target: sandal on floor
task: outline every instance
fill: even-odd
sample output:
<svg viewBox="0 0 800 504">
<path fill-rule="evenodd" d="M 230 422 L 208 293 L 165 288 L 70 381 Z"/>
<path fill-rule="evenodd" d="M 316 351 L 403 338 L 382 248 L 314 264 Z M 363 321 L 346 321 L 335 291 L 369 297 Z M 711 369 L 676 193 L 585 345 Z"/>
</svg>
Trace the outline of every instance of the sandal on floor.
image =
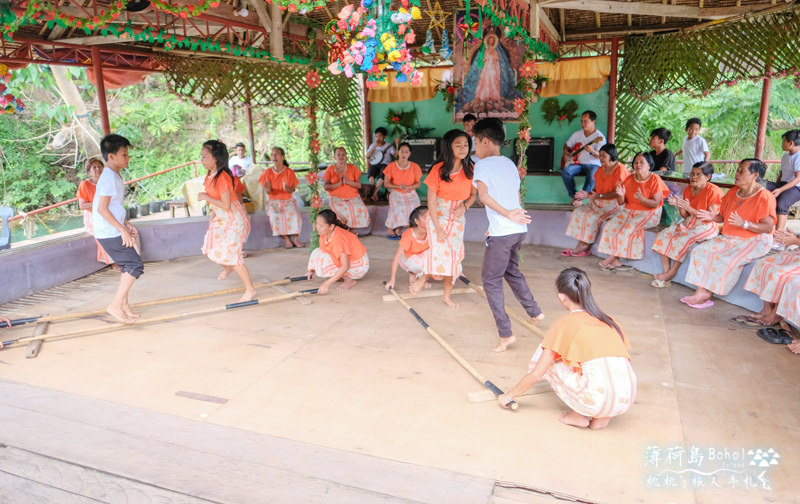
<svg viewBox="0 0 800 504">
<path fill-rule="evenodd" d="M 561 253 L 562 256 L 569 257 L 573 256 L 572 250 L 568 248 L 569 249 L 564 249 Z"/>
<path fill-rule="evenodd" d="M 708 300 L 703 303 L 699 304 L 692 304 L 686 303 L 689 307 L 697 309 L 704 309 L 708 308 L 713 307 L 715 303 L 711 300 Z"/>
<path fill-rule="evenodd" d="M 746 327 L 758 327 L 762 328 L 767 327 L 774 327 L 774 325 L 765 326 L 765 325 L 759 322 L 753 320 L 747 315 L 740 315 L 729 319 L 730 321 Z"/>
<path fill-rule="evenodd" d="M 788 332 L 782 329 L 778 330 L 771 328 L 765 328 L 757 331 L 757 336 L 765 341 L 769 343 L 776 344 L 788 344 L 793 341 L 791 337 Z"/>
<path fill-rule="evenodd" d="M 575 253 L 571 253 L 571 256 L 574 257 L 586 257 L 591 255 L 591 250 L 586 250 L 581 252 Z"/>
<path fill-rule="evenodd" d="M 667 280 L 666 281 L 662 280 L 655 279 L 649 284 L 652 286 L 660 289 L 669 287 L 671 285 L 671 281 Z"/>
</svg>

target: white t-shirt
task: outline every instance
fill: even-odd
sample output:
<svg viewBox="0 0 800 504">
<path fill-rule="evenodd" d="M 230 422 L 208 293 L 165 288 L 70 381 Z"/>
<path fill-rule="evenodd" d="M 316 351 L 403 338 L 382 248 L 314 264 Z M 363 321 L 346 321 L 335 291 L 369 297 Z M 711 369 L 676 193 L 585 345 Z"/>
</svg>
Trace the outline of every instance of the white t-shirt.
<svg viewBox="0 0 800 504">
<path fill-rule="evenodd" d="M 784 153 L 781 159 L 781 174 L 780 181 L 785 182 L 789 182 L 794 179 L 798 172 L 800 172 L 800 151 L 792 155 L 788 152 Z M 798 183 L 796 187 L 800 187 L 800 183 Z"/>
<path fill-rule="evenodd" d="M 123 205 L 123 201 L 125 188 L 122 179 L 118 173 L 106 166 L 97 181 L 95 196 L 92 203 L 92 220 L 94 231 L 94 236 L 99 239 L 106 238 L 112 238 L 121 236 L 121 232 L 100 215 L 98 209 L 99 201 L 101 196 L 111 196 L 108 208 L 113 217 L 122 225 L 125 223 L 126 211 Z"/>
<path fill-rule="evenodd" d="M 566 143 L 567 147 L 571 149 L 579 143 L 584 147 L 590 144 L 592 145 L 592 149 L 596 151 L 606 144 L 606 139 L 602 132 L 598 129 L 587 137 L 581 129 L 572 134 Z M 582 150 L 579 155 L 577 164 L 592 165 L 600 166 L 600 162 L 599 158 L 594 156 L 585 150 Z M 592 143 L 598 138 L 601 138 L 596 143 Z M 574 164 L 571 159 L 567 164 Z"/>
<path fill-rule="evenodd" d="M 249 167 L 253 162 L 252 158 L 248 156 L 248 157 L 241 158 L 237 155 L 232 156 L 234 157 L 229 158 L 229 169 L 237 176 L 242 177 L 246 174 Z"/>
<path fill-rule="evenodd" d="M 519 195 L 520 183 L 519 173 L 515 164 L 509 159 L 503 156 L 492 156 L 478 160 L 474 170 L 473 185 L 477 188 L 477 182 L 481 181 L 486 185 L 489 195 L 500 205 L 508 210 L 512 210 L 521 208 Z M 527 232 L 527 224 L 518 224 L 502 216 L 488 206 L 485 207 L 489 224 L 489 236 L 503 236 Z"/>
<path fill-rule="evenodd" d="M 682 150 L 683 162 L 683 169 L 684 173 L 690 173 L 693 167 L 696 163 L 705 161 L 705 152 L 710 152 L 708 145 L 705 139 L 698 135 L 689 140 L 688 135 L 684 137 Z"/>
</svg>

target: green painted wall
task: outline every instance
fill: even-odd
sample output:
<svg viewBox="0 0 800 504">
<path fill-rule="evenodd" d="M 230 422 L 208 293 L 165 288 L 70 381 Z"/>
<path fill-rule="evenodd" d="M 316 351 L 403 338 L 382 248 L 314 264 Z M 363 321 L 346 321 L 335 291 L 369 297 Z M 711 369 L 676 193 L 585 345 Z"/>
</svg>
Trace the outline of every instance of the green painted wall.
<svg viewBox="0 0 800 504">
<path fill-rule="evenodd" d="M 444 100 L 438 97 L 421 102 L 383 103 L 370 103 L 370 122 L 373 130 L 379 126 L 385 126 L 385 120 L 388 110 L 404 111 L 416 108 L 420 127 L 434 127 L 431 136 L 441 137 L 452 128 L 462 128 L 462 123 L 453 123 L 453 113 L 446 111 Z M 531 137 L 554 137 L 554 171 L 559 170 L 562 147 L 571 134 L 580 128 L 580 116 L 576 117 L 572 122 L 558 121 L 549 124 L 542 118 L 541 105 L 545 99 L 541 99 L 530 106 Z M 526 184 L 528 191 L 526 203 L 568 203 L 569 199 L 560 177 L 551 175 L 535 176 L 526 176 Z M 607 135 L 608 97 L 609 85 L 607 81 L 599 90 L 591 94 L 570 96 L 564 95 L 557 97 L 560 105 L 573 98 L 578 104 L 578 113 L 589 108 L 597 113 L 597 127 Z M 507 139 L 517 138 L 518 122 L 507 122 Z M 503 147 L 502 154 L 511 157 L 513 146 Z M 576 185 L 579 189 L 584 181 L 579 176 L 576 180 Z"/>
</svg>

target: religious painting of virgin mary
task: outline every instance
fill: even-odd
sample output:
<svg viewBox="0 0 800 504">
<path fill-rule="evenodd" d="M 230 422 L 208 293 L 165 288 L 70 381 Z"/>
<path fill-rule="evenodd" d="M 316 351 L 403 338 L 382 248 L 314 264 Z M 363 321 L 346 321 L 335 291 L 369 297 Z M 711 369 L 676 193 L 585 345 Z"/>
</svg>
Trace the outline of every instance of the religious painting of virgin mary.
<svg viewBox="0 0 800 504">
<path fill-rule="evenodd" d="M 455 103 L 455 120 L 460 122 L 465 114 L 471 113 L 479 118 L 496 117 L 508 121 L 518 121 L 518 116 L 514 106 L 514 100 L 522 95 L 516 90 L 517 70 L 524 54 L 524 47 L 503 36 L 501 28 L 490 26 L 484 30 L 482 39 L 468 41 L 464 52 L 464 43 L 456 43 L 456 54 L 455 79 L 463 82 Z M 461 27 L 468 26 L 462 22 Z"/>
</svg>

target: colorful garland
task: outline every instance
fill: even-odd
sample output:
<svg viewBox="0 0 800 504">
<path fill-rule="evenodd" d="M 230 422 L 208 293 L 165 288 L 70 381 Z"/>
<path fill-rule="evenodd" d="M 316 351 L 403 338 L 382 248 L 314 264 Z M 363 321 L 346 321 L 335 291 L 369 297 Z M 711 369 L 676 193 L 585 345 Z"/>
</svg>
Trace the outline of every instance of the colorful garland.
<svg viewBox="0 0 800 504">
<path fill-rule="evenodd" d="M 319 247 L 319 234 L 315 225 L 318 214 L 322 206 L 322 199 L 320 194 L 319 173 L 319 161 L 320 143 L 318 138 L 317 121 L 317 86 L 309 85 L 309 104 L 307 110 L 309 119 L 308 136 L 309 142 L 310 164 L 309 171 L 306 176 L 306 180 L 311 190 L 311 204 L 310 221 L 312 225 L 311 242 L 309 248 L 311 252 Z M 307 74 L 305 79 L 313 81 L 315 75 L 317 80 L 319 77 L 317 71 L 311 68 Z"/>
<path fill-rule="evenodd" d="M 202 0 L 201 5 L 173 5 L 163 0 L 150 0 L 150 3 L 157 9 L 185 19 L 189 17 L 196 17 L 206 12 L 211 8 L 216 8 L 220 3 L 216 0 Z"/>
<path fill-rule="evenodd" d="M 445 100 L 446 110 L 448 113 L 453 111 L 456 99 L 462 86 L 459 82 L 454 82 L 451 75 L 450 80 L 446 79 L 442 81 L 436 80 L 437 84 L 437 94 L 441 96 Z"/>
<path fill-rule="evenodd" d="M 279 4 L 282 10 L 287 10 L 291 13 L 295 13 L 298 12 L 303 13 L 324 7 L 329 1 L 335 1 L 333 0 L 265 0 L 269 3 L 275 3 Z"/>
<path fill-rule="evenodd" d="M 525 72 L 521 72 L 517 81 L 516 89 L 522 93 L 522 97 L 515 100 L 515 108 L 519 116 L 519 123 L 517 145 L 517 150 L 519 161 L 518 166 L 520 177 L 524 179 L 526 172 L 526 151 L 530 142 L 530 104 L 536 102 L 548 80 L 548 78 L 536 72 L 534 60 L 537 56 L 535 51 L 528 49 L 525 54 L 523 64 L 520 68 L 525 68 Z M 523 183 L 520 187 L 522 202 L 526 198 L 527 186 Z"/>
<path fill-rule="evenodd" d="M 4 64 L 0 63 L 0 114 L 12 114 L 23 111 L 25 106 L 21 99 L 7 92 L 7 85 L 10 81 L 11 77 L 11 70 Z"/>
<path fill-rule="evenodd" d="M 557 56 L 550 48 L 547 44 L 541 41 L 531 38 L 526 28 L 527 24 L 500 7 L 494 4 L 493 0 L 486 0 L 485 5 L 480 6 L 479 11 L 484 20 L 490 20 L 492 25 L 497 26 L 503 26 L 505 36 L 519 39 L 528 49 L 539 56 L 531 59 L 542 59 L 548 61 L 555 61 Z M 470 5 L 470 0 L 466 0 L 467 8 L 467 13 L 469 13 Z"/>
<path fill-rule="evenodd" d="M 0 30 L 4 35 L 9 36 L 23 26 L 46 22 L 51 29 L 55 23 L 64 28 L 81 28 L 88 34 L 93 29 L 105 26 L 118 17 L 130 0 L 118 0 L 110 4 L 106 10 L 101 10 L 95 16 L 85 17 L 70 15 L 56 9 L 56 5 L 49 0 L 28 0 L 21 5 L 26 9 L 24 13 L 9 23 L 4 22 Z"/>
</svg>

